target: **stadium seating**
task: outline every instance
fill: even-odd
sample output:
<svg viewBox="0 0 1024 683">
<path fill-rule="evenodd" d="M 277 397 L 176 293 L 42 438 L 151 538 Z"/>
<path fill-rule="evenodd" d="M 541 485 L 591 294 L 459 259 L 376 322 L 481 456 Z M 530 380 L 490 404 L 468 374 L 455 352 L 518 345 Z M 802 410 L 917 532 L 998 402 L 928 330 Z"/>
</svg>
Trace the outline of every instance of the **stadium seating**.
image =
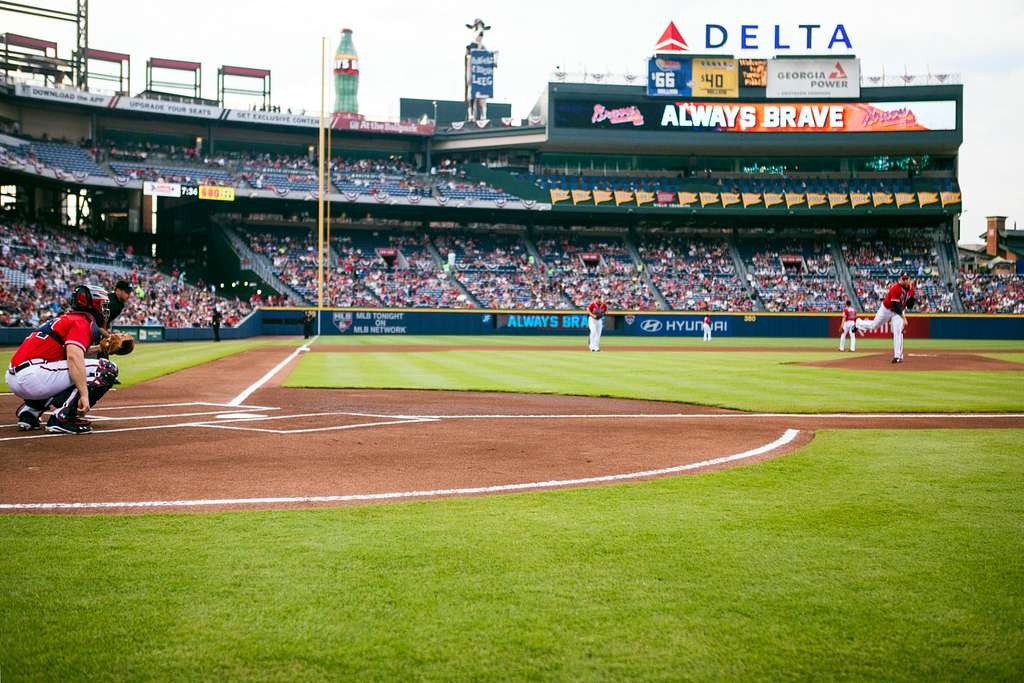
<svg viewBox="0 0 1024 683">
<path fill-rule="evenodd" d="M 958 288 L 966 311 L 973 313 L 1008 314 L 1024 314 L 1024 276 L 1017 274 L 977 274 L 961 273 L 958 278 Z"/>
<path fill-rule="evenodd" d="M 114 244 L 94 239 L 82 234 L 21 223 L 4 223 L 0 228 L 0 327 L 33 327 L 67 309 L 67 297 L 75 286 L 84 283 L 96 284 L 111 290 L 118 279 L 128 280 L 137 291 L 117 321 L 120 325 L 143 324 L 170 327 L 208 326 L 214 307 L 222 312 L 224 326 L 236 326 L 252 309 L 250 303 L 216 296 L 200 283 L 193 285 L 185 281 L 185 274 L 175 270 L 170 274 L 159 271 L 157 262 Z"/>
<path fill-rule="evenodd" d="M 671 309 L 690 311 L 753 311 L 754 303 L 747 294 L 745 286 L 738 276 L 723 235 L 716 238 L 699 236 L 667 236 L 658 234 L 649 236 L 638 244 L 638 249 L 648 271 Z"/>
<path fill-rule="evenodd" d="M 847 298 L 828 245 L 809 241 L 783 240 L 759 240 L 755 242 L 740 242 L 740 250 L 744 257 L 747 269 L 758 297 L 767 311 L 828 312 L 842 310 Z"/>
<path fill-rule="evenodd" d="M 449 266 L 453 265 L 458 278 L 484 307 L 529 309 L 546 308 L 569 308 L 569 303 L 562 295 L 557 285 L 548 277 L 543 263 L 537 263 L 529 253 L 518 235 L 482 235 L 476 236 L 458 235 L 435 237 L 434 243 L 443 258 L 448 258 Z"/>
<path fill-rule="evenodd" d="M 898 277 L 901 272 L 908 272 L 916 282 L 919 302 L 917 310 L 931 312 L 948 312 L 953 310 L 954 288 L 943 280 L 939 265 L 939 256 L 932 234 L 921 235 L 909 230 L 889 232 L 880 236 L 865 236 L 859 239 L 852 235 L 847 235 L 842 248 L 859 299 L 864 310 L 872 312 L 877 309 L 887 289 Z"/>
<path fill-rule="evenodd" d="M 610 238 L 598 242 L 578 237 L 560 237 L 538 239 L 537 246 L 550 278 L 576 307 L 582 308 L 599 296 L 613 309 L 640 310 L 652 310 L 658 308 L 656 296 L 648 286 L 642 272 L 642 264 L 634 263 L 621 239 Z"/>
</svg>

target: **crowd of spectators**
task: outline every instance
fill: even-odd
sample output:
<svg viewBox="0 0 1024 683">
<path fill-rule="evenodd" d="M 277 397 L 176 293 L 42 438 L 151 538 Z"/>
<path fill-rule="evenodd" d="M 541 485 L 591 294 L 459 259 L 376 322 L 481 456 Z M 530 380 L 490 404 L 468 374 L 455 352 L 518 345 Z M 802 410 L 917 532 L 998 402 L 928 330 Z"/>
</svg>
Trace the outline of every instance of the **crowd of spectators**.
<svg viewBox="0 0 1024 683">
<path fill-rule="evenodd" d="M 621 240 L 590 241 L 567 238 L 546 238 L 538 241 L 537 246 L 552 281 L 577 308 L 585 307 L 598 296 L 612 309 L 639 310 L 649 310 L 658 308 L 657 300 L 643 273 L 643 265 L 634 263 Z"/>
<path fill-rule="evenodd" d="M 873 312 L 877 309 L 889 286 L 904 272 L 908 272 L 916 283 L 918 304 L 917 310 L 933 312 L 948 312 L 953 310 L 954 289 L 943 280 L 939 267 L 939 255 L 933 238 L 929 235 L 891 234 L 883 237 L 847 243 L 842 246 L 843 254 L 850 271 L 856 293 L 865 311 Z"/>
<path fill-rule="evenodd" d="M 456 272 L 458 278 L 483 306 L 489 308 L 546 309 L 568 308 L 569 304 L 548 274 L 544 262 L 538 262 L 528 251 L 520 237 L 516 235 L 473 236 L 469 235 L 443 235 L 433 240 L 442 258 L 446 259 L 445 268 Z"/>
<path fill-rule="evenodd" d="M 974 313 L 1007 314 L 1024 314 L 1024 276 L 1017 274 L 979 274 L 961 273 L 958 278 L 958 286 L 963 304 L 966 311 Z"/>
<path fill-rule="evenodd" d="M 774 243 L 767 249 L 752 251 L 747 268 L 756 292 L 767 311 L 780 312 L 830 312 L 840 310 L 845 306 L 846 292 L 838 276 L 829 245 L 791 242 L 787 243 Z"/>
<path fill-rule="evenodd" d="M 115 282 L 124 279 L 132 285 L 134 295 L 116 322 L 125 325 L 161 325 L 167 327 L 208 326 L 215 307 L 222 313 L 224 326 L 236 326 L 252 309 L 251 303 L 218 297 L 201 282 L 194 284 L 187 282 L 185 273 L 172 268 L 170 273 L 162 272 L 154 259 L 135 254 L 131 248 L 92 238 L 83 233 L 44 228 L 24 223 L 9 222 L 0 225 L 0 327 L 34 327 L 66 310 L 68 296 L 78 284 L 95 284 L 111 290 Z"/>
<path fill-rule="evenodd" d="M 696 311 L 751 311 L 755 306 L 738 275 L 724 239 L 712 239 L 696 236 L 691 237 L 659 236 L 641 242 L 638 247 L 640 255 L 656 285 L 670 307 L 675 310 Z"/>
</svg>

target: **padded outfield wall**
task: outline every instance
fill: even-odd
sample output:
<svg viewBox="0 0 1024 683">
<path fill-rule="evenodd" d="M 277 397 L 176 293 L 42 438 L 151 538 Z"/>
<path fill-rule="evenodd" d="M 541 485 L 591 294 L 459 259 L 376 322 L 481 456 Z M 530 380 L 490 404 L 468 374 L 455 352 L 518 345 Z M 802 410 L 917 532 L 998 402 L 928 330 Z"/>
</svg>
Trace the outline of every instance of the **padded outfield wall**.
<svg viewBox="0 0 1024 683">
<path fill-rule="evenodd" d="M 347 308 L 323 310 L 320 317 L 321 335 L 505 335 L 509 336 L 588 335 L 587 316 L 581 311 L 436 310 L 414 309 L 366 309 Z M 765 313 L 710 313 L 714 336 L 735 337 L 838 337 L 840 318 L 837 314 Z M 1024 339 L 1024 315 L 1003 315 L 911 314 L 907 331 L 907 338 L 960 339 Z M 612 313 L 606 319 L 605 335 L 614 336 L 659 337 L 700 337 L 704 313 L 646 312 L 640 313 Z M 303 335 L 302 319 L 306 308 L 259 309 L 238 328 L 221 328 L 221 339 L 238 339 L 264 335 L 284 336 Z M 201 341 L 214 339 L 211 328 L 153 328 L 154 335 L 145 327 L 127 326 L 124 331 L 137 335 L 144 329 L 149 343 L 156 341 Z M 21 343 L 31 330 L 24 328 L 0 328 L 0 346 L 13 346 Z M 886 327 L 868 336 L 887 337 L 890 331 Z"/>
<path fill-rule="evenodd" d="M 321 311 L 320 332 L 325 335 L 510 335 L 586 335 L 588 331 L 586 313 L 578 311 L 444 310 L 339 308 Z M 755 337 L 815 337 L 838 336 L 839 314 L 763 313 L 710 313 L 714 336 Z M 1024 339 L 1024 315 L 911 314 L 907 332 L 908 338 Z M 697 337 L 701 335 L 701 324 L 705 314 L 662 312 L 624 313 L 611 312 L 606 320 L 605 333 L 611 336 Z M 261 309 L 263 334 L 273 335 L 301 334 L 303 309 Z M 869 336 L 889 336 L 886 328 Z"/>
</svg>

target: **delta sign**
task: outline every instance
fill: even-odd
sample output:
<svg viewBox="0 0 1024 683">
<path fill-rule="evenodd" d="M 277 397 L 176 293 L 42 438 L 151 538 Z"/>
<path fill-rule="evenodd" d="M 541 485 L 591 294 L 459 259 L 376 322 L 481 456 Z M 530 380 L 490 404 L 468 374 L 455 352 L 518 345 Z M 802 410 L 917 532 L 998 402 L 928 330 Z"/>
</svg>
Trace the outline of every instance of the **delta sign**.
<svg viewBox="0 0 1024 683">
<path fill-rule="evenodd" d="M 775 24 L 771 25 L 749 24 L 728 27 L 722 24 L 706 23 L 704 27 L 702 50 L 720 49 L 729 46 L 743 51 L 770 49 L 781 51 L 796 49 L 819 50 L 853 50 L 852 42 L 844 25 L 840 23 L 832 24 Z M 659 54 L 678 54 L 690 51 L 690 46 L 671 20 L 668 26 L 657 43 L 655 51 Z"/>
</svg>

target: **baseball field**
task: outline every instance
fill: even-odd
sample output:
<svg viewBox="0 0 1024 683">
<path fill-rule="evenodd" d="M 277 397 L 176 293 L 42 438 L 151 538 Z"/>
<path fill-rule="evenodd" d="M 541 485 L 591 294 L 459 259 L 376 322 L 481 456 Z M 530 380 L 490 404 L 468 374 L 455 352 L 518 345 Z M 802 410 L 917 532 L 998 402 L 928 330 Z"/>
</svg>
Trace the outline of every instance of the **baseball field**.
<svg viewBox="0 0 1024 683">
<path fill-rule="evenodd" d="M 885 340 L 858 340 L 857 354 L 838 353 L 832 339 L 605 340 L 601 354 L 586 353 L 584 339 L 542 337 L 336 337 L 315 340 L 265 339 L 221 343 L 145 344 L 121 362 L 123 383 L 93 411 L 95 433 L 77 437 L 15 431 L 13 396 L 0 400 L 0 676 L 1 680 L 583 679 L 739 679 L 1020 680 L 1024 675 L 1024 341 L 912 341 L 904 365 L 891 367 Z"/>
</svg>

